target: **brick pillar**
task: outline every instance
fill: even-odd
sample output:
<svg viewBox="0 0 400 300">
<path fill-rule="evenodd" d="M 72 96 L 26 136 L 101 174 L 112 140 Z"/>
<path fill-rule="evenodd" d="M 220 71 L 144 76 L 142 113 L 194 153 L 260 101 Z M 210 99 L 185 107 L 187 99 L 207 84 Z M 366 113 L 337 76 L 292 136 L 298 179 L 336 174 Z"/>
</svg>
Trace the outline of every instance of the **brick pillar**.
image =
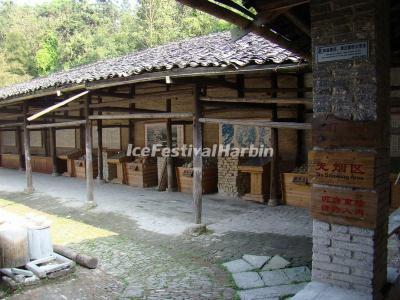
<svg viewBox="0 0 400 300">
<path fill-rule="evenodd" d="M 389 134 L 388 79 L 389 75 L 388 24 L 388 1 L 376 0 L 311 0 L 311 28 L 313 47 L 314 104 L 313 135 L 314 152 L 333 154 L 352 152 L 375 155 L 375 160 L 372 166 L 372 185 L 364 187 L 343 183 L 338 180 L 327 183 L 320 179 L 315 179 L 312 188 L 312 214 L 314 218 L 313 239 L 313 265 L 312 276 L 313 280 L 361 291 L 369 295 L 366 299 L 380 299 L 382 287 L 386 283 L 388 206 L 389 200 Z M 345 59 L 336 58 L 329 61 L 317 60 L 317 47 L 356 42 L 368 42 L 369 54 L 364 57 Z M 345 197 L 318 197 L 318 191 L 322 190 L 329 195 L 346 195 L 351 201 L 346 203 Z M 352 166 L 352 161 L 343 161 L 343 165 L 355 172 L 358 166 Z M 311 160 L 309 168 L 318 168 Z M 321 211 L 315 212 L 316 205 L 320 205 Z M 337 207 L 331 205 L 336 201 L 340 202 Z M 360 203 L 362 210 L 358 210 L 356 203 Z M 370 201 L 367 208 L 364 199 Z M 339 209 L 346 209 L 348 203 L 350 211 Z M 355 198 L 363 200 L 355 203 Z"/>
</svg>

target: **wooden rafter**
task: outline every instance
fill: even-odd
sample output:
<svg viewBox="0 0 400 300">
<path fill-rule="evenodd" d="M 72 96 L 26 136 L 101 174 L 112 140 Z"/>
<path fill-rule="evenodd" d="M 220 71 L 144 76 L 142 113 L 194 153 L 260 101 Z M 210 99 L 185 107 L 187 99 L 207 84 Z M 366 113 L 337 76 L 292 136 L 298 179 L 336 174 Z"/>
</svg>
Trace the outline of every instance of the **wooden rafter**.
<svg viewBox="0 0 400 300">
<path fill-rule="evenodd" d="M 246 18 L 239 14 L 238 14 L 231 10 L 214 3 L 210 2 L 206 0 L 177 0 L 184 4 L 203 11 L 222 19 L 223 19 L 242 28 L 249 28 L 251 31 L 264 37 L 272 42 L 277 44 L 286 49 L 288 49 L 301 56 L 310 60 L 310 53 L 304 51 L 304 49 L 300 49 L 300 47 L 296 47 L 295 42 L 290 42 L 286 40 L 280 36 L 272 32 L 269 28 L 257 26 L 250 21 Z"/>
</svg>

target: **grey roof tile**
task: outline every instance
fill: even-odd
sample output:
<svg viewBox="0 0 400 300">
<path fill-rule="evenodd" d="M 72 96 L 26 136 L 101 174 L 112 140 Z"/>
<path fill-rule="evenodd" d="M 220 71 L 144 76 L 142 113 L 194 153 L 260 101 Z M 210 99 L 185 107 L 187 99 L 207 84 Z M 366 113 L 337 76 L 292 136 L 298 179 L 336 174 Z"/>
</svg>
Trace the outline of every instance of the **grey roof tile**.
<svg viewBox="0 0 400 300">
<path fill-rule="evenodd" d="M 147 72 L 152 72 L 182 68 L 209 67 L 224 67 L 229 66 L 237 68 L 249 65 L 273 63 L 279 64 L 284 63 L 293 63 L 302 62 L 301 58 L 291 52 L 276 45 L 263 38 L 251 33 L 234 42 L 229 32 L 218 33 L 171 43 L 153 48 L 143 50 L 117 58 L 99 61 L 91 64 L 85 65 L 66 71 L 57 72 L 46 77 L 37 78 L 30 81 L 14 85 L 0 89 L 0 100 L 23 95 L 45 89 L 68 85 L 79 84 L 118 77 L 128 77 Z"/>
</svg>

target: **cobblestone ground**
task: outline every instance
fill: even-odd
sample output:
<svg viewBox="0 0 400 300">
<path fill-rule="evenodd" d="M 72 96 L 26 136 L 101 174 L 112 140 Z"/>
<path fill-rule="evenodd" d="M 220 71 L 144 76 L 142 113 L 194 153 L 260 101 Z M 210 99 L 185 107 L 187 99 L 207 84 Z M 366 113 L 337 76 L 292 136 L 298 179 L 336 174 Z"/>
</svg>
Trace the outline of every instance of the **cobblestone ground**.
<svg viewBox="0 0 400 300">
<path fill-rule="evenodd" d="M 41 195 L 28 196 L 16 193 L 0 193 L 0 198 L 23 204 L 35 209 L 102 228 L 117 233 L 117 235 L 82 241 L 69 246 L 88 254 L 96 256 L 100 259 L 99 269 L 94 271 L 78 268 L 76 273 L 61 281 L 53 281 L 31 289 L 14 293 L 8 299 L 122 299 L 126 298 L 139 299 L 234 299 L 235 291 L 230 275 L 221 267 L 221 263 L 240 257 L 244 254 L 267 255 L 279 254 L 289 260 L 295 265 L 311 265 L 311 238 L 307 236 L 290 236 L 273 233 L 255 233 L 236 231 L 230 231 L 224 224 L 224 234 L 210 232 L 199 237 L 177 236 L 169 236 L 143 230 L 132 220 L 118 214 L 88 211 L 64 205 L 57 199 Z"/>
</svg>

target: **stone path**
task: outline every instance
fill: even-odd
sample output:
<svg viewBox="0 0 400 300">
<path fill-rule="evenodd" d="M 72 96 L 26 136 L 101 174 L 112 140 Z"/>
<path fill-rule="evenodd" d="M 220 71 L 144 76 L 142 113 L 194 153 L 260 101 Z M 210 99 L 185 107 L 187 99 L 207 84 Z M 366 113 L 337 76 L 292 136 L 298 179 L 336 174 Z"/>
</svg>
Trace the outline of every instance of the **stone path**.
<svg viewBox="0 0 400 300">
<path fill-rule="evenodd" d="M 311 232 L 311 221 L 306 225 L 307 212 L 301 209 L 291 208 L 273 208 L 257 204 L 221 199 L 216 195 L 206 197 L 204 213 L 207 217 L 209 228 L 216 226 L 206 234 L 196 237 L 178 234 L 173 224 L 187 224 L 191 217 L 191 196 L 174 193 L 170 194 L 110 185 L 101 186 L 96 192 L 108 191 L 100 199 L 99 207 L 94 210 L 83 210 L 77 195 L 84 195 L 84 182 L 66 178 L 55 178 L 34 173 L 37 192 L 29 196 L 21 193 L 19 188 L 24 186 L 24 176 L 15 171 L 0 169 L 0 199 L 6 199 L 2 202 L 7 209 L 25 214 L 29 208 L 52 215 L 57 229 L 56 241 L 65 244 L 87 254 L 96 256 L 100 259 L 99 269 L 94 271 L 78 268 L 76 274 L 59 281 L 49 281 L 42 286 L 13 293 L 8 299 L 38 299 L 139 299 L 234 299 L 237 292 L 230 273 L 222 266 L 223 263 L 242 258 L 242 254 L 256 255 L 262 253 L 269 257 L 279 254 L 289 261 L 292 267 L 311 265 L 311 239 L 307 232 Z M 264 263 L 258 258 L 246 258 L 258 267 Z M 296 232 L 296 235 L 284 235 L 290 231 Z M 300 225 L 304 227 L 303 233 L 297 229 Z M 291 217 L 296 219 L 292 225 L 289 221 Z M 252 216 L 256 216 L 252 224 Z M 4 188 L 8 192 L 1 192 Z"/>
<path fill-rule="evenodd" d="M 230 272 L 237 287 L 239 289 L 238 294 L 241 300 L 272 299 L 277 299 L 286 298 L 294 295 L 305 287 L 307 283 L 311 280 L 311 273 L 309 268 L 305 266 L 295 267 L 289 267 L 290 262 L 278 255 L 272 257 L 251 255 L 245 255 L 239 259 L 222 264 Z"/>
</svg>

